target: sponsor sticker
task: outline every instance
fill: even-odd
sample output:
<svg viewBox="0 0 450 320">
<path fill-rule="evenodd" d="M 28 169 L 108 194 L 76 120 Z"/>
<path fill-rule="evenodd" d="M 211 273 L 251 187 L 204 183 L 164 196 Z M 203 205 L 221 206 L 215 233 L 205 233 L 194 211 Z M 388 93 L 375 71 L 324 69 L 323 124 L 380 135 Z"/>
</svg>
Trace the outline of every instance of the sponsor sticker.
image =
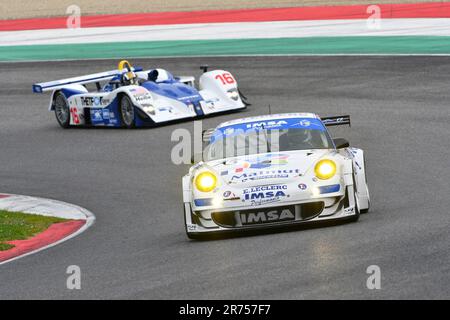
<svg viewBox="0 0 450 320">
<path fill-rule="evenodd" d="M 102 97 L 80 97 L 81 102 L 82 106 L 88 106 L 86 107 L 97 106 L 105 106 L 109 104 L 110 104 L 110 99 L 106 99 Z"/>
<path fill-rule="evenodd" d="M 225 191 L 223 194 L 224 201 L 225 200 L 240 200 L 240 198 L 235 195 L 236 194 L 230 191 Z"/>
<path fill-rule="evenodd" d="M 272 179 L 276 179 L 289 178 L 290 175 L 294 174 L 298 174 L 300 173 L 299 169 L 286 169 L 284 170 L 266 170 L 256 171 L 248 173 L 245 172 L 241 174 L 235 174 L 231 177 L 230 182 L 242 182 L 259 180 Z"/>
<path fill-rule="evenodd" d="M 98 120 L 102 120 L 102 115 L 101 110 L 95 110 L 93 114 L 94 115 L 94 119 Z"/>
<path fill-rule="evenodd" d="M 354 213 L 354 208 L 352 207 L 350 208 L 345 208 L 344 211 L 345 214 L 350 214 Z"/>
<path fill-rule="evenodd" d="M 307 120 L 302 120 L 298 123 L 302 126 L 305 127 L 309 127 L 311 125 L 311 121 Z"/>
<path fill-rule="evenodd" d="M 288 124 L 288 122 L 283 120 L 278 120 L 280 121 L 265 121 L 250 123 L 246 125 L 246 128 L 249 129 L 259 128 L 270 129 L 279 128 L 284 126 Z"/>
<path fill-rule="evenodd" d="M 248 188 L 243 190 L 243 202 L 249 201 L 253 205 L 259 205 L 263 204 L 276 202 L 280 201 L 284 198 L 289 197 L 287 193 L 287 185 L 267 185 L 265 186 L 260 186 Z"/>
<path fill-rule="evenodd" d="M 109 120 L 110 116 L 110 113 L 108 109 L 103 109 L 103 119 L 108 120 Z"/>
<path fill-rule="evenodd" d="M 254 159 L 250 161 L 244 161 L 240 166 L 235 169 L 235 172 L 241 172 L 245 169 L 262 169 L 269 168 L 273 166 L 280 166 L 287 165 L 288 161 L 289 155 L 285 154 L 267 154 L 267 155 Z"/>
<path fill-rule="evenodd" d="M 187 224 L 187 230 L 193 232 L 191 231 L 195 231 L 197 230 L 197 226 L 193 224 Z"/>
<path fill-rule="evenodd" d="M 230 197 L 232 194 L 232 192 L 230 191 L 226 191 L 223 193 L 223 197 L 226 198 Z"/>
<path fill-rule="evenodd" d="M 295 206 L 290 206 L 288 207 L 284 207 L 276 208 L 261 210 L 250 210 L 245 212 L 241 212 L 239 215 L 241 220 L 242 225 L 249 225 L 269 223 L 283 222 L 287 221 L 291 221 L 295 220 Z"/>
<path fill-rule="evenodd" d="M 302 183 L 301 182 L 298 186 L 300 190 L 306 190 L 307 189 L 307 185 Z"/>
<path fill-rule="evenodd" d="M 138 103 L 139 101 L 139 103 L 144 101 L 151 100 L 152 98 L 150 94 L 148 93 L 143 93 L 145 94 L 135 95 L 134 94 L 134 98 Z"/>
<path fill-rule="evenodd" d="M 91 120 L 94 125 L 116 125 L 118 122 L 118 120 L 113 112 L 106 108 L 91 108 L 90 111 L 91 116 Z"/>
</svg>

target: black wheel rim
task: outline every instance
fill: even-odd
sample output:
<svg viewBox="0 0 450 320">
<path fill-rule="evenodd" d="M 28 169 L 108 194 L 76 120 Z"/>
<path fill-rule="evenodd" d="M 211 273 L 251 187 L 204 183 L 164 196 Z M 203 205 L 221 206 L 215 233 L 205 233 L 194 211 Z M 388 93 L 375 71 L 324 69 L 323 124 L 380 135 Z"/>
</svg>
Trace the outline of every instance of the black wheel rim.
<svg viewBox="0 0 450 320">
<path fill-rule="evenodd" d="M 126 126 L 130 126 L 133 124 L 134 118 L 134 108 L 131 102 L 128 97 L 124 97 L 121 101 L 121 112 L 123 121 Z"/>
<path fill-rule="evenodd" d="M 66 100 L 63 95 L 58 95 L 55 100 L 55 114 L 57 119 L 60 124 L 65 125 L 69 122 L 69 114 L 70 114 L 68 105 L 67 104 Z"/>
</svg>

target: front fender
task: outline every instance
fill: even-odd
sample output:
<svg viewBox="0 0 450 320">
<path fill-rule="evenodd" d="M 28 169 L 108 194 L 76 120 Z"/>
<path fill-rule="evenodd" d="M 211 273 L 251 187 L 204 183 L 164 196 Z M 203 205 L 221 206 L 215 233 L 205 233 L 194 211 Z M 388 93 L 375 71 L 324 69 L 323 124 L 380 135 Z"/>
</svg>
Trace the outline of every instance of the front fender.
<svg viewBox="0 0 450 320">
<path fill-rule="evenodd" d="M 191 194 L 191 177 L 188 173 L 188 175 L 183 176 L 182 180 L 183 196 L 183 201 L 184 203 L 188 203 L 191 202 L 192 197 Z"/>
<path fill-rule="evenodd" d="M 362 209 L 368 208 L 368 203 L 370 200 L 369 192 L 367 183 L 365 162 L 364 151 L 360 149 L 354 148 L 349 148 L 348 151 L 352 156 L 352 160 L 354 175 L 358 197 L 359 197 L 361 202 Z"/>
<path fill-rule="evenodd" d="M 149 91 L 145 88 L 141 86 L 125 86 L 117 89 L 114 92 L 118 94 L 122 93 L 125 94 L 130 97 L 134 105 L 142 109 L 146 106 L 149 105 L 153 105 L 154 103 L 154 98 L 151 92 Z"/>
</svg>

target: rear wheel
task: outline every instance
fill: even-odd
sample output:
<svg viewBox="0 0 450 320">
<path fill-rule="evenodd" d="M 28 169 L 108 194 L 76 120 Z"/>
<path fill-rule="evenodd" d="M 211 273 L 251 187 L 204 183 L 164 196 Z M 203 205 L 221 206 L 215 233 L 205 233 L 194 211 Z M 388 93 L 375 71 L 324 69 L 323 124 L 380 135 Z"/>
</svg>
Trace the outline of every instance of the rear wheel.
<svg viewBox="0 0 450 320">
<path fill-rule="evenodd" d="M 119 109 L 122 122 L 122 125 L 127 128 L 131 128 L 134 127 L 135 123 L 135 111 L 134 106 L 131 100 L 127 95 L 123 95 L 120 101 Z"/>
<path fill-rule="evenodd" d="M 57 121 L 62 128 L 69 128 L 70 124 L 70 110 L 66 97 L 60 92 L 59 92 L 55 94 L 53 105 L 54 103 L 54 110 Z"/>
</svg>

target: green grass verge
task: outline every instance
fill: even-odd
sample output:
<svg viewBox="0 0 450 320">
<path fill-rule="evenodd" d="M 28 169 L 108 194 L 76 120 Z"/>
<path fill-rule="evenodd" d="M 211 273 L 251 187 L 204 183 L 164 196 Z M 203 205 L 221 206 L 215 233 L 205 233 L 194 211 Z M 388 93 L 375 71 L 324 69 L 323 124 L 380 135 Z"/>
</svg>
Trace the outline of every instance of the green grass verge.
<svg viewBox="0 0 450 320">
<path fill-rule="evenodd" d="M 25 213 L 4 211 L 0 210 L 0 251 L 7 250 L 15 246 L 5 243 L 5 241 L 20 240 L 24 240 L 44 231 L 51 225 L 55 223 L 68 221 L 68 220 L 60 218 L 29 214 L 23 214 Z"/>
</svg>

